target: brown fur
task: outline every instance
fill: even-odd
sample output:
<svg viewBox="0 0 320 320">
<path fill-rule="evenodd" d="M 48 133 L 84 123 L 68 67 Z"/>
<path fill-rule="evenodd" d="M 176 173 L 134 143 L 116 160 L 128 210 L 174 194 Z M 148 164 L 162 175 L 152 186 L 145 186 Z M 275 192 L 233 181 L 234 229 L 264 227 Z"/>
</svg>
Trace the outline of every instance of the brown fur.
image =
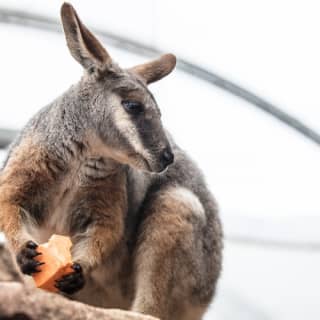
<svg viewBox="0 0 320 320">
<path fill-rule="evenodd" d="M 41 220 L 44 213 L 39 211 L 45 210 L 44 205 L 46 198 L 47 191 L 54 183 L 58 173 L 58 162 L 50 158 L 49 154 L 35 143 L 32 138 L 27 138 L 17 149 L 13 151 L 12 156 L 8 162 L 5 170 L 1 172 L 0 179 L 0 208 L 1 206 L 0 217 L 1 229 L 5 232 L 15 250 L 18 250 L 25 241 L 34 239 L 27 232 L 24 219 L 28 219 L 24 212 L 33 212 L 34 216 L 28 216 L 30 224 L 38 224 Z M 30 196 L 33 200 L 31 205 L 30 201 Z"/>
<path fill-rule="evenodd" d="M 76 194 L 70 209 L 70 219 L 71 235 L 74 228 L 75 234 L 71 236 L 74 244 L 72 251 L 73 258 L 86 269 L 100 264 L 102 259 L 110 256 L 116 246 L 123 236 L 124 232 L 124 213 L 127 212 L 126 203 L 127 203 L 125 185 L 125 175 L 117 173 L 111 175 L 107 178 L 92 182 L 82 182 L 85 184 Z M 87 216 L 90 220 L 91 227 L 84 226 L 85 233 L 78 233 L 81 228 L 79 222 L 83 216 Z"/>
<path fill-rule="evenodd" d="M 198 263 L 202 257 L 197 257 L 196 238 L 201 227 L 195 218 L 196 213 L 191 210 L 187 203 L 171 196 L 172 189 L 169 188 L 157 194 L 146 210 L 147 217 L 144 222 L 139 233 L 139 242 L 135 260 L 135 280 L 138 285 L 136 295 L 133 305 L 133 310 L 135 310 L 156 316 L 161 317 L 162 320 L 171 319 L 184 319 L 184 311 L 192 312 L 192 290 L 197 287 L 201 277 L 197 278 L 197 275 L 194 269 L 198 268 L 198 272 L 202 272 Z M 191 319 L 200 319 L 201 315 L 204 311 L 205 307 L 202 308 L 197 317 Z M 177 309 L 183 300 L 186 303 L 181 310 Z M 173 285 L 177 283 L 181 283 L 178 288 Z M 194 306 L 195 309 L 200 307 Z"/>
</svg>

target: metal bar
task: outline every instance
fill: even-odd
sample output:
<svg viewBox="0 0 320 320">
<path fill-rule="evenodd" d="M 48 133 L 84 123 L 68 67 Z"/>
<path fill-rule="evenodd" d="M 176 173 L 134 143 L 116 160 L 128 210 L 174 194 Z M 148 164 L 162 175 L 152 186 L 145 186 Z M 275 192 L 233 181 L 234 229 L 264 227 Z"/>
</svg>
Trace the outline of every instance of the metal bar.
<svg viewBox="0 0 320 320">
<path fill-rule="evenodd" d="M 225 236 L 227 241 L 233 243 L 241 245 L 249 245 L 261 247 L 267 247 L 280 249 L 284 250 L 305 251 L 320 252 L 320 242 L 309 242 L 293 241 L 277 240 L 266 238 L 261 238 L 253 236 L 247 235 L 249 236 L 243 236 L 236 233 L 232 233 Z"/>
<path fill-rule="evenodd" d="M 4 148 L 8 146 L 14 139 L 18 134 L 18 131 L 13 130 L 9 129 L 5 129 L 1 128 L 0 131 L 0 148 Z"/>
</svg>

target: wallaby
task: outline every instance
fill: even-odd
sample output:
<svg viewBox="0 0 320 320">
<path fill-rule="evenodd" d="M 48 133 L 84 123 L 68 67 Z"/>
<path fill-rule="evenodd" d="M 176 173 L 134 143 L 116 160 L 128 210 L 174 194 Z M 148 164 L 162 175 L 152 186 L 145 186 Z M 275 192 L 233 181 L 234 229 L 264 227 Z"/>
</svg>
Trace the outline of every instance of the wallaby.
<svg viewBox="0 0 320 320">
<path fill-rule="evenodd" d="M 61 278 L 55 285 L 61 292 L 83 302 L 103 307 L 123 308 L 155 316 L 163 320 L 176 319 L 201 319 L 214 294 L 221 268 L 222 254 L 222 230 L 215 200 L 207 188 L 200 171 L 184 152 L 176 145 L 161 123 L 161 114 L 156 102 L 147 85 L 161 79 L 174 69 L 177 59 L 171 54 L 164 55 L 158 59 L 129 69 L 122 69 L 114 62 L 102 45 L 80 20 L 71 4 L 64 3 L 60 9 L 67 44 L 72 55 L 83 67 L 85 72 L 81 80 L 31 119 L 11 148 L 0 175 L 0 226 L 12 248 L 22 272 L 29 275 L 38 271 L 39 264 L 35 259 L 38 244 L 46 241 L 53 233 L 70 236 L 73 242 L 72 253 L 74 273 Z"/>
</svg>

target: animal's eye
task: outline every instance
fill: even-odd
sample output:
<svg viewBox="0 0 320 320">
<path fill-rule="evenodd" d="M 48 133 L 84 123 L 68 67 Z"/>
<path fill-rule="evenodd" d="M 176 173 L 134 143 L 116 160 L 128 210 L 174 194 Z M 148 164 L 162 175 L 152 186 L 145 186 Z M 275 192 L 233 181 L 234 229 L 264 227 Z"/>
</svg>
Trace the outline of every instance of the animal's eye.
<svg viewBox="0 0 320 320">
<path fill-rule="evenodd" d="M 128 113 L 136 115 L 143 112 L 144 107 L 143 106 L 140 102 L 127 100 L 123 100 L 125 101 L 122 101 L 122 105 L 124 108 Z"/>
</svg>

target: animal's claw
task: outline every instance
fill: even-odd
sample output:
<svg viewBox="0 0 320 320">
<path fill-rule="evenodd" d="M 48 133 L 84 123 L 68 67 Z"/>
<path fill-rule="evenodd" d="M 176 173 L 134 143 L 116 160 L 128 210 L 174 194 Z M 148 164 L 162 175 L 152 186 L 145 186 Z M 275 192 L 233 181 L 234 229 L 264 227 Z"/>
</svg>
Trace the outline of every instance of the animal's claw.
<svg viewBox="0 0 320 320">
<path fill-rule="evenodd" d="M 84 277 L 83 273 L 82 268 L 78 263 L 74 263 L 71 268 L 75 271 L 73 273 L 66 275 L 65 275 L 58 280 L 57 279 L 55 287 L 61 291 L 67 294 L 72 294 L 81 289 L 82 289 L 85 283 Z"/>
<path fill-rule="evenodd" d="M 41 253 L 36 251 L 36 250 L 38 246 L 35 242 L 31 241 L 29 241 L 25 243 L 25 244 L 17 255 L 17 262 L 22 272 L 22 273 L 30 275 L 40 272 L 41 271 L 37 268 L 40 266 L 44 264 L 44 262 L 40 262 L 34 259 L 37 256 L 41 254 Z"/>
</svg>

